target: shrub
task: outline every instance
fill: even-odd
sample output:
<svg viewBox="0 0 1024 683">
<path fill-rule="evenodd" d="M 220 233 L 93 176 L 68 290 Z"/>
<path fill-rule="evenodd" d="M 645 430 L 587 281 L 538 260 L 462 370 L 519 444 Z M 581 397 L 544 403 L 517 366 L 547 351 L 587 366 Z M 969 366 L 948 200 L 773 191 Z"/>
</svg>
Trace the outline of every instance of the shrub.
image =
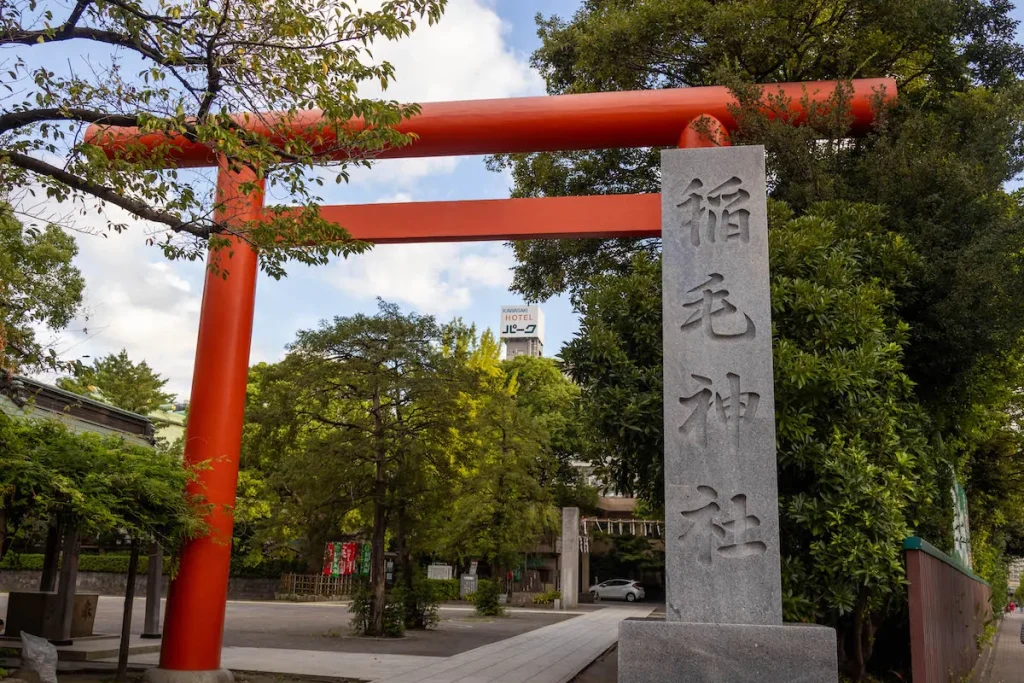
<svg viewBox="0 0 1024 683">
<path fill-rule="evenodd" d="M 532 600 L 533 604 L 550 605 L 557 599 L 561 599 L 561 592 L 557 590 L 552 590 L 533 596 Z"/>
<path fill-rule="evenodd" d="M 477 613 L 484 616 L 502 616 L 506 611 L 500 602 L 500 589 L 497 581 L 485 580 L 479 580 L 477 590 L 472 596 L 472 599 Z"/>
<path fill-rule="evenodd" d="M 434 596 L 437 601 L 456 601 L 460 600 L 460 583 L 458 579 L 427 579 L 433 587 Z"/>
<path fill-rule="evenodd" d="M 348 610 L 352 615 L 351 626 L 354 632 L 360 635 L 371 635 L 371 622 L 373 594 L 368 581 L 359 581 L 353 591 L 352 600 Z M 394 592 L 387 597 L 384 613 L 383 637 L 401 637 L 405 630 L 405 618 L 404 607 L 401 601 L 396 600 L 397 596 Z"/>
<path fill-rule="evenodd" d="M 395 588 L 393 592 L 393 601 L 402 607 L 405 629 L 426 629 L 436 627 L 440 620 L 434 582 L 424 577 L 422 572 L 416 571 L 413 576 L 412 589 L 407 588 L 404 583 Z"/>
</svg>

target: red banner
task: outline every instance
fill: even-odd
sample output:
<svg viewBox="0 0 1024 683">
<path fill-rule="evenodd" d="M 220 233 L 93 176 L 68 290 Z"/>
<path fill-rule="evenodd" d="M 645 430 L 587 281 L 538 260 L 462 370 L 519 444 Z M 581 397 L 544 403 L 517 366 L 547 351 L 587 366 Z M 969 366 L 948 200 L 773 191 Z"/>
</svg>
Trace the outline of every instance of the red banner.
<svg viewBox="0 0 1024 683">
<path fill-rule="evenodd" d="M 342 561 L 341 574 L 346 576 L 354 574 L 356 570 L 356 563 L 358 552 L 358 544 L 353 542 L 349 542 L 342 545 Z"/>
<path fill-rule="evenodd" d="M 325 550 L 322 575 L 329 576 L 332 574 L 332 569 L 334 565 L 334 551 L 335 545 L 332 543 L 327 543 Z"/>
</svg>

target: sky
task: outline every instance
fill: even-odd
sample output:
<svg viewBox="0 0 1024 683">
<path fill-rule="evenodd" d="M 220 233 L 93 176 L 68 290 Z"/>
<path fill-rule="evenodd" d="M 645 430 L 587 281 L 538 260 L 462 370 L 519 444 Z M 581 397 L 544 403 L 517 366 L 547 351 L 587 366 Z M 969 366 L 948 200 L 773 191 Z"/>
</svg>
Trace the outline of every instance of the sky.
<svg viewBox="0 0 1024 683">
<path fill-rule="evenodd" d="M 509 291 L 514 260 L 511 249 L 498 242 L 465 244 L 379 245 L 368 253 L 315 268 L 291 265 L 287 279 L 276 281 L 261 275 L 257 288 L 251 363 L 279 361 L 298 330 L 313 328 L 323 319 L 375 311 L 377 297 L 446 322 L 455 317 L 497 331 L 500 306 L 521 303 L 521 298 Z M 75 262 L 88 282 L 82 315 L 50 341 L 64 358 L 90 360 L 125 348 L 132 360 L 143 360 L 169 380 L 168 389 L 184 401 L 190 393 L 204 272 L 204 264 L 167 261 L 159 250 L 145 245 L 146 225 L 111 207 L 106 216 L 132 225 L 126 233 L 107 236 L 77 235 L 80 253 Z M 581 0 L 451 0 L 439 25 L 418 28 L 411 38 L 374 47 L 376 57 L 388 59 L 396 67 L 396 80 L 387 93 L 391 99 L 418 102 L 543 95 L 543 79 L 529 66 L 529 54 L 539 45 L 534 18 L 535 14 L 571 16 Z M 332 188 L 323 195 L 326 204 L 502 198 L 509 196 L 510 177 L 486 170 L 481 156 L 381 161 L 369 170 L 354 171 L 351 183 Z M 556 298 L 543 303 L 546 328 L 545 355 L 554 355 L 578 328 L 578 319 L 566 298 Z M 79 230 L 103 231 L 105 216 L 75 217 Z M 1024 7 L 1013 12 L 1024 20 Z"/>
<path fill-rule="evenodd" d="M 315 328 L 322 319 L 376 311 L 377 297 L 446 322 L 455 316 L 497 332 L 500 306 L 521 303 L 523 299 L 509 291 L 514 260 L 511 250 L 500 242 L 467 244 L 379 245 L 367 253 L 314 268 L 293 264 L 280 282 L 261 275 L 257 288 L 251 363 L 280 360 L 299 329 Z M 167 261 L 159 250 L 145 245 L 145 234 L 151 227 L 110 206 L 103 215 L 71 217 L 79 231 L 102 232 L 108 218 L 127 221 L 132 227 L 125 233 L 101 236 L 76 233 L 81 254 L 75 260 L 87 281 L 83 314 L 56 337 L 48 336 L 63 358 L 89 361 L 124 348 L 134 361 L 144 361 L 169 380 L 168 389 L 184 401 L 190 393 L 204 273 L 204 264 Z M 410 38 L 374 46 L 375 57 L 388 60 L 396 67 L 396 80 L 388 89 L 387 96 L 401 101 L 422 102 L 544 95 L 544 82 L 529 65 L 530 54 L 538 45 L 534 15 L 573 14 L 580 0 L 451 0 L 439 25 L 421 25 Z M 506 175 L 486 170 L 482 156 L 381 161 L 369 170 L 354 170 L 352 181 L 321 193 L 326 204 L 501 198 L 508 197 L 511 181 Z M 567 300 L 560 298 L 543 304 L 546 326 L 545 355 L 554 355 L 578 328 L 577 318 Z"/>
</svg>

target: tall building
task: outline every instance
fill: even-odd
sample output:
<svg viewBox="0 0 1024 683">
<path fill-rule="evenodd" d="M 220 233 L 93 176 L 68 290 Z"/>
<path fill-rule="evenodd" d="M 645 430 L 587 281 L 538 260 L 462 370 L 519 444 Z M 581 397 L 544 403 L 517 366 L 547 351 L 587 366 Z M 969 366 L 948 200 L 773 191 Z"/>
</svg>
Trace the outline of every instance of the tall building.
<svg viewBox="0 0 1024 683">
<path fill-rule="evenodd" d="M 533 305 L 501 306 L 500 333 L 500 338 L 505 347 L 505 357 L 510 358 L 525 354 L 538 357 L 543 355 L 544 321 L 543 314 L 539 306 Z"/>
</svg>

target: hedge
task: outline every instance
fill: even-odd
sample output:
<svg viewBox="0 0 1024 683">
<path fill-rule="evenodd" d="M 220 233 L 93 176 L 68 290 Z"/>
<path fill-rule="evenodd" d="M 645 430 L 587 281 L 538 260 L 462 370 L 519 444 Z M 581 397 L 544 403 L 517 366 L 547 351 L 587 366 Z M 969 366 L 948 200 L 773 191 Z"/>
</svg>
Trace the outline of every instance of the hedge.
<svg viewBox="0 0 1024 683">
<path fill-rule="evenodd" d="M 459 579 L 432 579 L 429 583 L 433 586 L 434 596 L 437 601 L 456 601 L 460 600 L 460 584 Z"/>
<path fill-rule="evenodd" d="M 302 573 L 307 569 L 304 563 L 284 560 L 272 560 L 253 567 L 245 566 L 242 561 L 232 558 L 230 576 L 237 578 L 279 578 L 282 574 L 291 572 Z M 130 557 L 125 554 L 106 554 L 102 555 L 80 555 L 78 570 L 84 572 L 118 573 L 126 575 Z M 44 557 L 42 554 L 23 554 L 9 553 L 0 564 L 0 570 L 42 570 Z M 148 555 L 140 555 L 138 565 L 138 573 L 145 573 L 148 569 Z M 164 557 L 164 574 L 168 571 L 170 558 Z"/>
</svg>

